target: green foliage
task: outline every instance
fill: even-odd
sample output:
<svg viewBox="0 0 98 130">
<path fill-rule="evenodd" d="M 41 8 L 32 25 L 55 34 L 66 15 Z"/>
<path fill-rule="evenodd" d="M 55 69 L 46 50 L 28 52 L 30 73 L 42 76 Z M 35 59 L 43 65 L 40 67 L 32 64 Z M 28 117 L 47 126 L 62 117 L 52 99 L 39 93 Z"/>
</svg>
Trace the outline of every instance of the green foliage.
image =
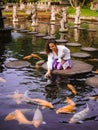
<svg viewBox="0 0 98 130">
<path fill-rule="evenodd" d="M 82 8 L 81 9 L 81 16 L 91 16 L 98 17 L 98 11 L 90 10 L 90 8 L 84 7 Z M 70 14 L 76 15 L 75 14 L 75 9 L 71 7 L 69 7 L 68 12 Z"/>
</svg>

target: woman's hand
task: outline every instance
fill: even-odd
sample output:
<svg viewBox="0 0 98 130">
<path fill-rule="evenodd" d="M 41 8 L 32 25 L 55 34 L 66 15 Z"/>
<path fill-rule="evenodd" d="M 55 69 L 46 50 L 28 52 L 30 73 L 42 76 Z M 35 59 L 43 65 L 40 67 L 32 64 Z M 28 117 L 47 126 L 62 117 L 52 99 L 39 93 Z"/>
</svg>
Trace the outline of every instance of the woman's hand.
<svg viewBox="0 0 98 130">
<path fill-rule="evenodd" d="M 48 78 L 50 78 L 50 76 L 51 76 L 49 72 L 48 72 L 44 75 Z"/>
<path fill-rule="evenodd" d="M 50 69 L 46 72 L 45 76 L 48 78 L 50 78 L 51 74 L 51 70 Z"/>
<path fill-rule="evenodd" d="M 61 63 L 64 64 L 65 60 L 63 59 L 62 58 Z"/>
</svg>

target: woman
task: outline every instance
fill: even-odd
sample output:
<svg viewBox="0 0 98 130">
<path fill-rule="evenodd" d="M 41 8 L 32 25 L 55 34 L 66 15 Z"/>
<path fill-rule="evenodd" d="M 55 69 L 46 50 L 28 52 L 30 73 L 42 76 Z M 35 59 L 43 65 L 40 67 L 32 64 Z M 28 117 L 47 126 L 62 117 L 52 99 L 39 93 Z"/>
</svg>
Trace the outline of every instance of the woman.
<svg viewBox="0 0 98 130">
<path fill-rule="evenodd" d="M 45 75 L 47 76 L 45 77 L 50 77 L 51 75 L 51 71 L 55 69 L 60 69 L 58 70 L 63 69 L 71 68 L 70 52 L 70 50 L 66 47 L 62 45 L 56 45 L 56 41 L 54 40 L 50 40 L 46 45 L 46 52 L 48 56 L 47 67 L 47 71 Z"/>
</svg>

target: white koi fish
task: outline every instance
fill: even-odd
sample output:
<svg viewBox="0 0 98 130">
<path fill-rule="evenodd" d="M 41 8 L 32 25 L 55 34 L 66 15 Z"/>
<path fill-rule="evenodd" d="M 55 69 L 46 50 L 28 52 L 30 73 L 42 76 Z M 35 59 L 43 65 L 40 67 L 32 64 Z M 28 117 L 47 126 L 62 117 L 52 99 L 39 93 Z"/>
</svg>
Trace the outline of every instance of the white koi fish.
<svg viewBox="0 0 98 130">
<path fill-rule="evenodd" d="M 69 123 L 74 123 L 78 122 L 82 123 L 82 119 L 83 121 L 87 115 L 89 111 L 89 108 L 87 103 L 87 107 L 83 110 L 79 112 L 74 115 L 73 116 L 70 120 Z"/>
<path fill-rule="evenodd" d="M 37 128 L 42 124 L 46 124 L 47 123 L 43 122 L 43 116 L 39 108 L 38 107 L 35 111 L 32 123 L 33 123 L 34 127 Z"/>
<path fill-rule="evenodd" d="M 22 101 L 28 100 L 27 96 L 28 90 L 26 90 L 24 94 L 18 92 L 20 91 L 17 90 L 13 93 L 15 94 L 9 95 L 6 96 L 9 98 L 11 98 L 15 100 L 17 104 L 21 104 Z"/>
</svg>

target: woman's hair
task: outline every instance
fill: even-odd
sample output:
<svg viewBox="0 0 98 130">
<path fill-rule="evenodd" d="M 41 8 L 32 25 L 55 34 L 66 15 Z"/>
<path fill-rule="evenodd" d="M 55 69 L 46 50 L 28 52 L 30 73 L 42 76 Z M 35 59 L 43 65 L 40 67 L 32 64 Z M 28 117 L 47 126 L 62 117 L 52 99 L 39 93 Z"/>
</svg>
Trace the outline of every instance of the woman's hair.
<svg viewBox="0 0 98 130">
<path fill-rule="evenodd" d="M 54 43 L 52 44 L 56 45 L 56 41 L 53 39 L 49 40 L 48 39 L 46 46 L 46 54 L 48 54 L 52 52 L 52 51 L 49 46 L 50 43 Z"/>
</svg>

